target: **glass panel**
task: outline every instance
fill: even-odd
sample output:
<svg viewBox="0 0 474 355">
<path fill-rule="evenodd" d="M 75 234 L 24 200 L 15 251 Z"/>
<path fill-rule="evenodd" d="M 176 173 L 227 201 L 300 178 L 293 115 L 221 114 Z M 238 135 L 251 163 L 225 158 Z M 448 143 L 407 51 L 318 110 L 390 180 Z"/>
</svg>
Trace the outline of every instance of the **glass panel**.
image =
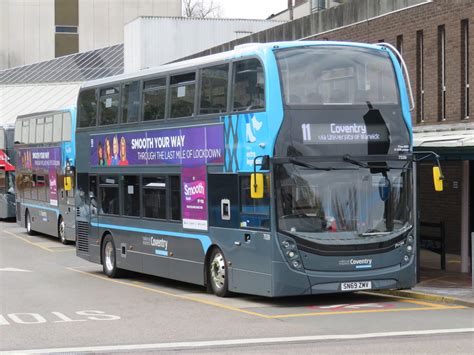
<svg viewBox="0 0 474 355">
<path fill-rule="evenodd" d="M 234 79 L 233 90 L 234 94 L 233 99 L 233 111 L 243 111 L 261 109 L 265 108 L 264 81 L 264 76 L 263 69 L 259 61 L 254 59 L 237 62 L 234 68 Z"/>
<path fill-rule="evenodd" d="M 29 143 L 29 121 L 28 119 L 24 119 L 22 122 L 22 143 L 27 144 Z"/>
<path fill-rule="evenodd" d="M 170 117 L 173 118 L 185 117 L 192 116 L 194 112 L 195 82 L 191 84 L 177 86 L 171 88 L 171 108 Z"/>
<path fill-rule="evenodd" d="M 340 47 L 334 46 L 330 47 L 314 46 L 316 47 L 296 48 L 276 52 L 285 100 L 288 105 L 355 104 L 374 104 L 381 103 L 398 104 L 398 98 L 397 83 L 392 63 L 386 51 L 352 47 Z"/>
<path fill-rule="evenodd" d="M 33 118 L 29 120 L 30 122 L 29 139 L 29 143 L 35 143 L 36 141 L 36 118 Z"/>
<path fill-rule="evenodd" d="M 103 125 L 118 124 L 118 117 L 119 99 L 117 94 L 113 96 L 100 97 L 100 120 L 99 124 Z"/>
<path fill-rule="evenodd" d="M 36 122 L 36 143 L 43 143 L 44 141 L 44 118 L 38 118 Z"/>
<path fill-rule="evenodd" d="M 139 81 L 135 81 L 135 82 L 124 84 L 123 88 L 122 105 L 122 122 L 137 122 L 139 119 L 139 114 L 140 96 L 139 98 L 140 90 L 140 85 Z"/>
<path fill-rule="evenodd" d="M 170 118 L 186 117 L 194 115 L 195 82 L 195 73 L 190 73 L 176 76 L 169 78 L 172 86 L 170 91 L 171 99 L 171 107 Z"/>
<path fill-rule="evenodd" d="M 146 121 L 151 120 L 164 119 L 165 115 L 166 95 L 166 88 L 161 88 L 163 89 L 158 89 L 146 91 L 143 93 L 144 109 L 144 120 Z"/>
<path fill-rule="evenodd" d="M 95 93 L 95 89 L 90 89 L 81 92 L 79 96 L 78 103 L 78 127 L 88 127 L 96 125 L 97 107 L 97 103 Z"/>
<path fill-rule="evenodd" d="M 229 66 L 227 65 L 222 65 L 203 69 L 201 73 L 201 93 L 200 114 L 219 113 L 226 112 L 227 102 L 228 76 L 228 70 Z"/>
<path fill-rule="evenodd" d="M 44 131 L 44 142 L 47 143 L 52 142 L 53 134 L 53 118 L 52 116 L 48 116 L 45 118 Z"/>
<path fill-rule="evenodd" d="M 63 121 L 62 128 L 63 126 L 62 135 L 62 140 L 65 141 L 71 141 L 72 122 L 71 115 L 68 111 L 67 113 L 63 113 Z"/>
<path fill-rule="evenodd" d="M 21 143 L 22 139 L 22 120 L 17 120 L 15 124 L 15 130 L 14 134 L 15 136 L 14 141 L 20 143 Z"/>
<path fill-rule="evenodd" d="M 278 167 L 275 175 L 277 198 L 277 211 L 279 218 L 279 228 L 285 232 L 301 234 L 310 237 L 338 240 L 349 239 L 355 242 L 359 239 L 367 243 L 367 237 L 374 237 L 400 230 L 408 226 L 411 212 L 410 171 L 404 168 L 404 162 L 391 162 L 390 170 L 360 168 L 355 170 L 350 169 L 329 171 L 315 170 L 290 164 L 286 164 Z M 319 163 L 318 167 L 324 167 L 324 163 Z M 339 168 L 344 169 L 344 165 L 339 164 Z M 330 165 L 337 166 L 337 162 Z"/>
<path fill-rule="evenodd" d="M 62 122 L 63 122 L 62 118 L 62 114 L 55 114 L 53 117 L 53 142 L 60 142 L 62 137 Z"/>
<path fill-rule="evenodd" d="M 144 177 L 143 180 L 143 205 L 144 217 L 152 218 L 165 219 L 167 218 L 166 201 L 166 177 Z"/>
<path fill-rule="evenodd" d="M 253 228 L 261 228 L 268 229 L 270 226 L 269 212 L 270 212 L 269 183 L 268 176 L 265 180 L 264 185 L 264 198 L 258 199 L 251 199 L 251 191 L 250 176 L 240 176 L 240 199 L 241 223 L 244 223 L 243 226 Z"/>
<path fill-rule="evenodd" d="M 180 187 L 181 185 L 179 176 L 171 176 L 170 178 L 171 194 L 171 219 L 174 220 L 181 220 L 181 191 Z"/>
<path fill-rule="evenodd" d="M 100 186 L 101 202 L 101 208 L 100 212 L 104 214 L 112 214 L 119 215 L 119 191 L 118 187 L 108 187 Z"/>
<path fill-rule="evenodd" d="M 159 79 L 155 79 L 144 82 L 144 89 L 146 90 L 151 88 L 166 87 L 166 78 L 157 78 Z"/>
<path fill-rule="evenodd" d="M 131 216 L 140 216 L 140 199 L 139 180 L 139 176 L 124 176 L 122 188 L 123 189 L 124 205 L 124 215 Z"/>
</svg>

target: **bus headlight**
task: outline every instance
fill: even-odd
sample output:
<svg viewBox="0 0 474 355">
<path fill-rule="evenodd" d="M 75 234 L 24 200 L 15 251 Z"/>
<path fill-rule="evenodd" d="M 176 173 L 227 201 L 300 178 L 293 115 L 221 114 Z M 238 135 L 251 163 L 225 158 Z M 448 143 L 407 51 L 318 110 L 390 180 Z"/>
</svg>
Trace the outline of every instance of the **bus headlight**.
<svg viewBox="0 0 474 355">
<path fill-rule="evenodd" d="M 409 256 L 407 255 L 404 256 L 404 261 L 407 262 L 409 261 Z"/>
<path fill-rule="evenodd" d="M 411 253 L 413 251 L 413 247 L 410 245 L 408 245 L 406 249 L 408 253 Z"/>
<path fill-rule="evenodd" d="M 412 244 L 414 242 L 414 238 L 413 235 L 410 234 L 407 238 L 407 242 L 410 244 Z"/>
<path fill-rule="evenodd" d="M 301 270 L 303 267 L 302 261 L 300 256 L 295 242 L 292 238 L 284 236 L 279 236 L 280 245 L 284 256 L 290 267 L 297 270 Z"/>
</svg>

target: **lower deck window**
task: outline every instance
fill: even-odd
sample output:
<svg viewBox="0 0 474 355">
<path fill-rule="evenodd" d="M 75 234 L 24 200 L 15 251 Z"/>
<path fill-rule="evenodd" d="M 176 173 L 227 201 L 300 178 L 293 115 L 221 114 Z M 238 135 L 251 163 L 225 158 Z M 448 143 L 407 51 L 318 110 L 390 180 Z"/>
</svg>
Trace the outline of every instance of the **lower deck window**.
<svg viewBox="0 0 474 355">
<path fill-rule="evenodd" d="M 166 178 L 162 177 L 147 177 L 143 179 L 143 195 L 144 213 L 144 217 L 162 219 L 167 219 L 166 190 Z"/>
<path fill-rule="evenodd" d="M 100 183 L 99 188 L 101 203 L 100 212 L 104 214 L 108 214 L 119 215 L 119 197 L 118 178 L 110 176 L 100 176 Z"/>
</svg>

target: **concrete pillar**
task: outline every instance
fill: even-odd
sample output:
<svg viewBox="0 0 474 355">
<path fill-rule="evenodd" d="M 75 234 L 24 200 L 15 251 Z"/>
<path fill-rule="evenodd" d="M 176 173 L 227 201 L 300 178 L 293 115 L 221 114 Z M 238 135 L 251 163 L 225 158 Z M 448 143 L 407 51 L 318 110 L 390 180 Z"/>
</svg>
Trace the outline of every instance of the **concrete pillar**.
<svg viewBox="0 0 474 355">
<path fill-rule="evenodd" d="M 469 226 L 469 161 L 462 161 L 462 190 L 461 213 L 461 272 L 465 273 L 469 273 L 469 239 L 470 235 Z"/>
</svg>

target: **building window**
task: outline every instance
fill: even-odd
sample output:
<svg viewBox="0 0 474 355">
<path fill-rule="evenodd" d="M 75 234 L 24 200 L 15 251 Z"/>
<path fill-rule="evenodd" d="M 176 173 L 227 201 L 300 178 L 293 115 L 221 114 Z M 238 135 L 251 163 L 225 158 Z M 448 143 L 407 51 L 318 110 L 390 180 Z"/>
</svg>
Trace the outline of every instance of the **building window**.
<svg viewBox="0 0 474 355">
<path fill-rule="evenodd" d="M 76 26 L 56 26 L 56 33 L 72 33 L 74 34 L 78 33 L 78 27 Z"/>
<path fill-rule="evenodd" d="M 398 35 L 396 39 L 396 47 L 399 53 L 403 56 L 403 35 Z"/>
<path fill-rule="evenodd" d="M 469 119 L 469 20 L 465 19 L 461 21 L 461 105 L 462 119 Z"/>
<path fill-rule="evenodd" d="M 424 122 L 424 65 L 423 42 L 423 31 L 419 30 L 416 34 L 416 84 L 416 99 L 417 113 L 416 111 L 417 122 Z"/>
<path fill-rule="evenodd" d="M 438 116 L 439 120 L 446 120 L 446 65 L 445 61 L 446 57 L 445 55 L 446 50 L 445 48 L 446 44 L 445 33 L 445 27 L 445 25 L 438 26 Z"/>
</svg>

